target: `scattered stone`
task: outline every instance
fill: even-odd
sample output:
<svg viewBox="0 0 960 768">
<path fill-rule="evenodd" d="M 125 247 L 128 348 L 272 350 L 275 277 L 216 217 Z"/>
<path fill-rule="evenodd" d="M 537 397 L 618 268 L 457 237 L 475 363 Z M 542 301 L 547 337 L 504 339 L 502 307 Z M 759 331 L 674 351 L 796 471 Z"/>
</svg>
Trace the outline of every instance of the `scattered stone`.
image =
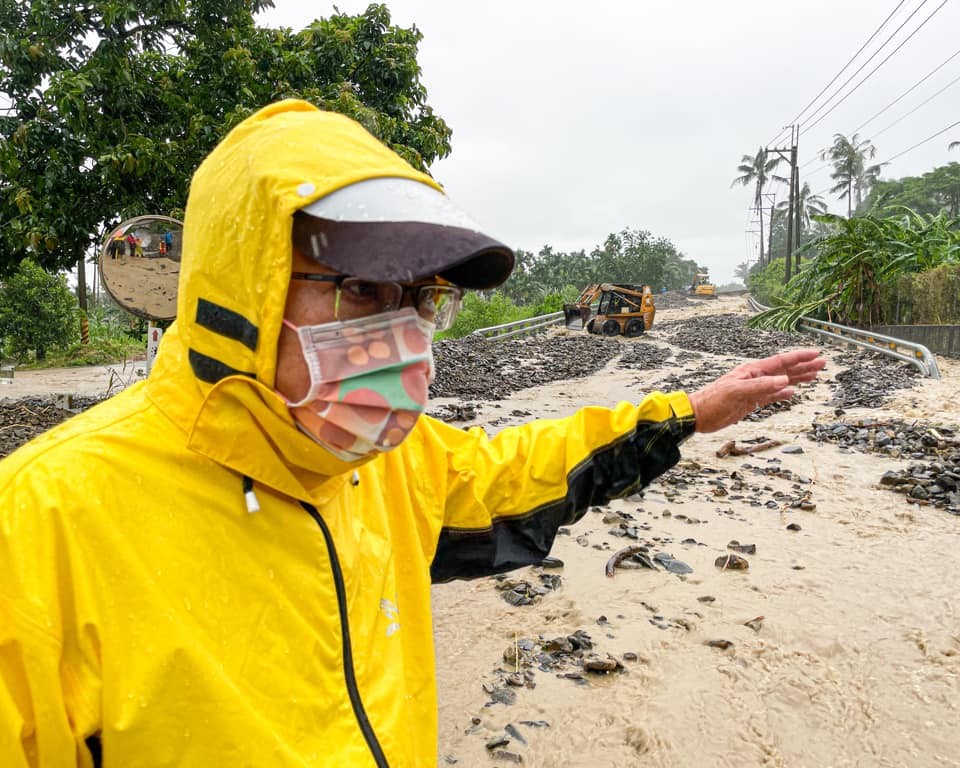
<svg viewBox="0 0 960 768">
<path fill-rule="evenodd" d="M 781 448 L 781 453 L 788 454 L 803 454 L 804 452 L 802 446 L 796 445 L 789 445 Z"/>
<path fill-rule="evenodd" d="M 786 526 L 786 530 L 796 532 L 802 530 L 800 523 L 791 523 Z"/>
<path fill-rule="evenodd" d="M 496 704 L 513 705 L 516 701 L 516 692 L 507 688 L 502 688 L 485 684 L 483 687 L 490 697 L 490 704 Z"/>
<path fill-rule="evenodd" d="M 596 657 L 584 659 L 583 664 L 584 670 L 590 672 L 608 674 L 612 672 L 622 671 L 624 666 L 615 658 L 609 656 L 606 658 L 600 658 Z"/>
<path fill-rule="evenodd" d="M 753 555 L 756 554 L 756 544 L 742 544 L 736 540 L 731 540 L 727 546 L 728 549 L 745 554 Z"/>
<path fill-rule="evenodd" d="M 693 568 L 683 561 L 677 560 L 671 555 L 661 552 L 654 555 L 653 560 L 672 573 L 680 575 L 693 573 Z"/>
<path fill-rule="evenodd" d="M 705 641 L 705 645 L 723 650 L 726 650 L 734 646 L 734 643 L 728 640 L 722 639 L 715 639 L 711 640 Z"/>
<path fill-rule="evenodd" d="M 754 618 L 745 622 L 744 621 L 744 626 L 751 628 L 754 632 L 759 632 L 762 627 L 762 623 L 764 619 L 764 616 L 758 616 Z"/>
<path fill-rule="evenodd" d="M 471 421 L 477 418 L 478 409 L 476 405 L 469 403 L 456 403 L 442 405 L 429 411 L 429 415 L 448 423 L 464 421 Z"/>
<path fill-rule="evenodd" d="M 714 603 L 717 599 L 711 595 L 705 595 L 697 598 L 698 601 L 704 603 Z"/>
<path fill-rule="evenodd" d="M 539 579 L 541 583 L 537 585 L 522 579 L 512 579 L 506 574 L 502 574 L 492 577 L 496 582 L 496 589 L 500 592 L 500 596 L 509 604 L 515 607 L 530 605 L 540 602 L 543 596 L 559 588 L 562 584 L 562 577 L 557 574 L 539 573 Z"/>
<path fill-rule="evenodd" d="M 749 570 L 749 562 L 744 558 L 732 553 L 719 556 L 715 561 L 715 566 L 723 570 Z"/>
</svg>

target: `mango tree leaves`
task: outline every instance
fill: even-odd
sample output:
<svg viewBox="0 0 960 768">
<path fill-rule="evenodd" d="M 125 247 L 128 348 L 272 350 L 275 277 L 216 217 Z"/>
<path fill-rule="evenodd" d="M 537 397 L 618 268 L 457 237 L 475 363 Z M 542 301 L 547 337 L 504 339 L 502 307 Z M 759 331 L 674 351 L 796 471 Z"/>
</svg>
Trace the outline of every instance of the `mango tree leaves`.
<svg viewBox="0 0 960 768">
<path fill-rule="evenodd" d="M 421 170 L 449 153 L 451 130 L 428 106 L 417 59 L 420 31 L 392 26 L 386 6 L 374 4 L 357 17 L 338 13 L 301 31 L 257 27 L 253 15 L 272 4 L 269 0 L 88 0 L 36 0 L 0 4 L 0 108 L 0 162 L 0 274 L 11 272 L 27 254 L 50 271 L 72 266 L 91 252 L 106 230 L 121 220 L 139 214 L 183 215 L 190 176 L 202 159 L 227 131 L 256 109 L 281 98 L 298 97 L 353 117 Z"/>
</svg>

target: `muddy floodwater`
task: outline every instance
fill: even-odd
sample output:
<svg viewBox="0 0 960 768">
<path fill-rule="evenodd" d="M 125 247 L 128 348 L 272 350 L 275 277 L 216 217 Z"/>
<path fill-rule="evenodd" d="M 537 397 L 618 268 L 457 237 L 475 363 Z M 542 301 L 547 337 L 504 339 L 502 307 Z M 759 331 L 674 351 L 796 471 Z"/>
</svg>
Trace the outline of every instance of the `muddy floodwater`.
<svg viewBox="0 0 960 768">
<path fill-rule="evenodd" d="M 956 394 L 960 364 L 940 358 L 942 381 L 923 379 L 894 362 L 828 347 L 829 366 L 818 383 L 806 387 L 788 408 L 758 414 L 723 432 L 692 437 L 682 448 L 683 462 L 640 495 L 595 509 L 558 537 L 553 553 L 563 567 L 531 568 L 509 574 L 510 584 L 496 579 L 438 585 L 433 590 L 440 698 L 440 765 L 523 765 L 557 768 L 616 766 L 734 767 L 960 766 L 960 517 L 909 494 L 914 485 L 882 485 L 884 474 L 923 467 L 956 450 L 952 428 L 960 424 Z M 655 327 L 643 338 L 616 342 L 624 349 L 594 374 L 515 391 L 496 401 L 441 398 L 491 433 L 531 418 L 563 416 L 582 404 L 636 400 L 652 389 L 695 388 L 744 359 L 792 345 L 789 339 L 776 339 L 772 350 L 734 330 L 729 316 L 746 312 L 735 298 L 658 312 Z M 615 553 L 628 546 L 644 546 L 657 570 L 636 565 L 605 575 L 606 564 Z M 739 446 L 779 440 L 779 445 L 751 455 L 716 457 L 731 439 Z M 942 441 L 921 458 L 908 438 L 929 426 Z M 747 552 L 748 569 L 722 568 L 734 542 Z M 687 564 L 693 572 L 676 574 L 654 560 L 658 552 Z M 815 439 L 814 423 L 825 424 L 850 444 Z M 611 672 L 585 672 L 585 659 L 615 659 Z M 576 632 L 589 636 L 591 648 L 577 649 Z"/>
<path fill-rule="evenodd" d="M 831 346 L 827 371 L 787 404 L 757 412 L 725 432 L 693 436 L 682 446 L 682 462 L 639 495 L 594 508 L 558 536 L 551 562 L 496 578 L 439 585 L 433 589 L 440 709 L 439 766 L 523 765 L 556 768 L 620 766 L 733 767 L 960 766 L 960 447 L 959 362 L 938 357 L 942 381 L 925 380 L 898 363 Z M 439 342 L 431 413 L 460 427 L 479 425 L 490 434 L 533 418 L 563 417 L 581 406 L 639 399 L 652 390 L 695 389 L 745 359 L 812 342 L 805 336 L 755 333 L 742 328 L 747 312 L 742 298 L 663 302 L 651 331 L 637 339 L 607 339 L 557 328 L 535 342 Z M 135 364 L 74 372 L 16 373 L 14 383 L 1 385 L 2 438 L 29 437 L 25 423 L 51 405 L 50 394 L 66 391 L 96 399 L 142 376 Z"/>
</svg>

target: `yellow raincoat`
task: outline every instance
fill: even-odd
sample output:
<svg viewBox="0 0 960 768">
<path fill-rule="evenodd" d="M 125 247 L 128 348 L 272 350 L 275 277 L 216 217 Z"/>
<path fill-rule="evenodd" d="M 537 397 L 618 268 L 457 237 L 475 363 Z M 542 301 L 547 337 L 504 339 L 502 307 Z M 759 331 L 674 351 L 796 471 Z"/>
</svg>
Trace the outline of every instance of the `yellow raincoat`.
<svg viewBox="0 0 960 768">
<path fill-rule="evenodd" d="M 686 394 L 652 395 L 638 405 L 583 409 L 573 416 L 504 430 L 491 441 L 478 428 L 466 432 L 425 416 L 400 448 L 359 465 L 343 464 L 298 430 L 274 389 L 275 354 L 291 263 L 291 216 L 296 209 L 354 180 L 398 175 L 432 184 L 349 120 L 294 100 L 267 107 L 236 127 L 194 176 L 186 215 L 177 321 L 164 337 L 150 378 L 52 430 L 0 462 L 0 766 L 24 766 L 434 766 L 437 713 L 429 590 L 431 582 L 488 574 L 539 561 L 549 550 L 558 526 L 576 521 L 588 507 L 642 486 L 677 461 L 679 441 L 693 430 L 693 415 Z M 249 513 L 244 494 L 252 489 L 261 509 Z"/>
</svg>

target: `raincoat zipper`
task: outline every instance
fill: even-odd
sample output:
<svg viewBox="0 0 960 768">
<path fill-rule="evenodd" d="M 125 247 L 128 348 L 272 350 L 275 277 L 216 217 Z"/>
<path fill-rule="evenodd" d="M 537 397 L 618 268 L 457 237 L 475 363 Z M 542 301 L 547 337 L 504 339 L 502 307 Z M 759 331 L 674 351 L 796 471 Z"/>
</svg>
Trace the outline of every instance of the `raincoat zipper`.
<svg viewBox="0 0 960 768">
<path fill-rule="evenodd" d="M 346 593 L 341 569 L 330 531 L 314 506 L 302 501 L 300 503 L 320 527 L 327 546 L 336 590 L 340 620 L 344 675 L 350 700 L 359 726 L 378 768 L 389 768 L 389 765 L 367 716 L 358 690 L 352 656 L 352 648 L 348 622 Z"/>
</svg>

